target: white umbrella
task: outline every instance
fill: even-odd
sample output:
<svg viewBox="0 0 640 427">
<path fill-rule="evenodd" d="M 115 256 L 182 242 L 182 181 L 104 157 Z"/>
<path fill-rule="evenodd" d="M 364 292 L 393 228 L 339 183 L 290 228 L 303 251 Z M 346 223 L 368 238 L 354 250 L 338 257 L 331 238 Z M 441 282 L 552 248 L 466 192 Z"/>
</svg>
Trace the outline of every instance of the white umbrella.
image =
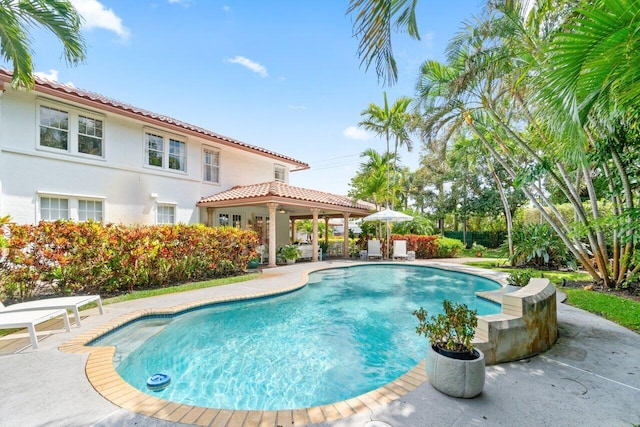
<svg viewBox="0 0 640 427">
<path fill-rule="evenodd" d="M 413 217 L 404 213 L 395 211 L 388 208 L 385 208 L 384 210 L 376 212 L 367 216 L 363 218 L 363 221 L 383 221 L 387 223 L 386 232 L 386 258 L 389 259 L 389 231 L 388 222 L 400 222 L 411 221 Z"/>
</svg>

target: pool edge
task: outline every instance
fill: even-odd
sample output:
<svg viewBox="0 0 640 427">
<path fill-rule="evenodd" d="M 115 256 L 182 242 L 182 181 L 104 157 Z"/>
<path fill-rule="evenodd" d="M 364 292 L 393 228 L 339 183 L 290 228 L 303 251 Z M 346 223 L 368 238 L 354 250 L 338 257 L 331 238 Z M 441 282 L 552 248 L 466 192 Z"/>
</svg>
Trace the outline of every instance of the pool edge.
<svg viewBox="0 0 640 427">
<path fill-rule="evenodd" d="M 362 413 L 371 413 L 377 408 L 399 399 L 427 382 L 427 378 L 423 360 L 402 376 L 391 382 L 376 389 L 352 398 L 330 404 L 298 409 L 275 411 L 254 411 L 221 409 L 187 405 L 158 398 L 140 391 L 129 384 L 116 372 L 113 362 L 114 346 L 101 346 L 89 347 L 85 345 L 109 332 L 141 317 L 157 315 L 175 315 L 188 310 L 214 304 L 280 295 L 300 289 L 307 284 L 311 272 L 341 267 L 326 265 L 315 266 L 302 272 L 299 281 L 294 285 L 276 290 L 232 296 L 211 298 L 164 308 L 143 309 L 129 312 L 79 335 L 61 345 L 58 350 L 69 353 L 89 353 L 85 367 L 85 373 L 89 382 L 98 393 L 113 404 L 124 409 L 147 416 L 167 421 L 196 425 L 230 425 L 242 427 L 291 425 L 298 426 L 334 421 Z M 476 270 L 472 273 L 448 266 L 431 264 L 421 266 L 467 273 L 489 278 L 499 284 L 505 286 L 494 278 L 487 277 Z M 365 262 L 348 264 L 350 266 L 371 264 Z M 398 264 L 382 262 L 378 264 Z"/>
</svg>

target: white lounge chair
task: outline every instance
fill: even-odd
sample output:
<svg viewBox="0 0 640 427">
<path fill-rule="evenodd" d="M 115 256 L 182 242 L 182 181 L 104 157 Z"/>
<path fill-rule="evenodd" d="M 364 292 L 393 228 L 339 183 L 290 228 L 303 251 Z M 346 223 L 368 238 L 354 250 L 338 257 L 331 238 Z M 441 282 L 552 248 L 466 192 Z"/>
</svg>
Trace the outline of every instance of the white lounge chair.
<svg viewBox="0 0 640 427">
<path fill-rule="evenodd" d="M 381 250 L 380 241 L 378 240 L 369 240 L 368 243 L 367 255 L 368 259 L 373 258 L 378 258 L 382 259 L 383 257 Z"/>
<path fill-rule="evenodd" d="M 393 259 L 399 258 L 402 259 L 406 260 L 408 256 L 407 254 L 407 250 L 406 241 L 404 240 L 394 240 L 393 243 Z"/>
<path fill-rule="evenodd" d="M 34 350 L 38 350 L 38 344 L 35 326 L 62 315 L 67 333 L 71 331 L 68 315 L 66 309 L 50 309 L 48 310 L 16 311 L 17 312 L 0 312 L 0 329 L 6 329 L 27 328 L 30 336 L 31 345 Z"/>
<path fill-rule="evenodd" d="M 13 312 L 30 311 L 37 310 L 56 309 L 73 310 L 77 327 L 81 327 L 81 321 L 79 312 L 79 308 L 92 302 L 96 302 L 98 306 L 100 314 L 104 314 L 102 303 L 99 295 L 89 295 L 83 296 L 61 297 L 37 300 L 14 304 L 6 307 L 0 302 L 0 313 Z"/>
</svg>

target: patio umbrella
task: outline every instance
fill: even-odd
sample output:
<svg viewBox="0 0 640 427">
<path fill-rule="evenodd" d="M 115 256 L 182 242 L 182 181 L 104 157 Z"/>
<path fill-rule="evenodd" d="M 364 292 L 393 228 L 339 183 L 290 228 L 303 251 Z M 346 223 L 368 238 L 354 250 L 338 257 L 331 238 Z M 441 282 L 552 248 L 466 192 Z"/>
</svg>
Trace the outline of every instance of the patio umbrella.
<svg viewBox="0 0 640 427">
<path fill-rule="evenodd" d="M 412 216 L 399 212 L 392 210 L 387 207 L 384 210 L 376 212 L 363 218 L 363 221 L 382 221 L 387 223 L 386 232 L 386 258 L 389 259 L 389 222 L 401 222 L 410 221 L 414 218 Z"/>
</svg>

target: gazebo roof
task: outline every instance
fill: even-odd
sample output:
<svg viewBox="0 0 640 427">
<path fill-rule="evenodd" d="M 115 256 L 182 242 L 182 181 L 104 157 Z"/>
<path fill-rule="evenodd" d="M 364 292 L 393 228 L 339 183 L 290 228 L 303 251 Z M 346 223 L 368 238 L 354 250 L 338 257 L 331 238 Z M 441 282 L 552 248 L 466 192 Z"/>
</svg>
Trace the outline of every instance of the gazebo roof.
<svg viewBox="0 0 640 427">
<path fill-rule="evenodd" d="M 323 215 L 330 216 L 342 216 L 342 213 L 349 213 L 353 216 L 365 216 L 376 210 L 376 206 L 371 203 L 344 196 L 290 185 L 281 182 L 271 181 L 260 183 L 234 187 L 211 196 L 202 198 L 196 205 L 204 207 L 225 207 L 249 205 L 262 205 L 266 203 L 278 203 L 283 209 L 287 209 L 293 217 L 309 217 L 309 208 L 318 208 L 323 210 Z"/>
</svg>

